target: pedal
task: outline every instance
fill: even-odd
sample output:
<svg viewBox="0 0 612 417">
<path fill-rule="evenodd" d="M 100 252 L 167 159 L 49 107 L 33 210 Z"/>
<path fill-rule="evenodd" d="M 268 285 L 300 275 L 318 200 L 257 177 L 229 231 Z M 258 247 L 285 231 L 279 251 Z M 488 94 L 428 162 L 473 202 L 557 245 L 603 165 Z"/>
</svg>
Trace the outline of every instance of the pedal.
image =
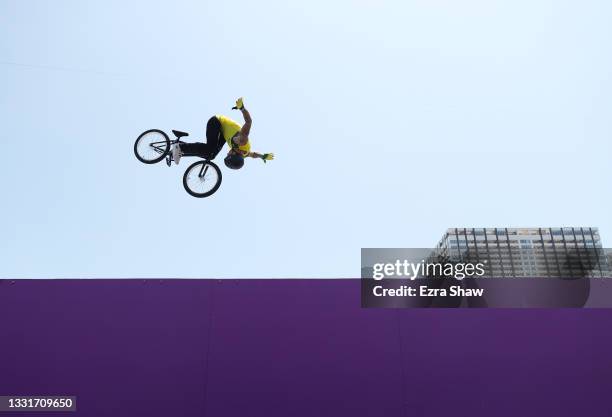
<svg viewBox="0 0 612 417">
<path fill-rule="evenodd" d="M 167 156 L 166 157 L 166 162 L 168 167 L 171 167 L 171 156 L 169 155 Z"/>
</svg>

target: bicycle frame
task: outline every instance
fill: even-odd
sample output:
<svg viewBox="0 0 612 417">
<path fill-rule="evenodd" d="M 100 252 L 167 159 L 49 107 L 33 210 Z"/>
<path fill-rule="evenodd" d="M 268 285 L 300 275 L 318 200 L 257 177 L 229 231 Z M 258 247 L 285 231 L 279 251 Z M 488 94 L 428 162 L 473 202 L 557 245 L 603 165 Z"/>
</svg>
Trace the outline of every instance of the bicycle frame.
<svg viewBox="0 0 612 417">
<path fill-rule="evenodd" d="M 162 155 L 166 153 L 166 141 L 164 140 L 165 141 L 153 142 L 148 145 L 153 148 L 158 154 Z M 175 140 L 170 140 L 170 146 L 171 146 L 181 141 L 177 139 Z"/>
<path fill-rule="evenodd" d="M 222 174 L 220 169 L 213 161 L 221 149 L 220 147 L 214 155 L 209 155 L 208 149 L 204 147 L 194 147 L 190 149 L 187 147 L 191 152 L 180 152 L 181 156 L 186 156 L 202 158 L 188 167 L 183 176 L 183 186 L 188 193 L 193 197 L 202 198 L 207 197 L 215 193 L 218 189 L 222 180 Z M 158 129 L 151 129 L 142 133 L 137 139 L 134 145 L 134 152 L 138 160 L 146 164 L 154 164 L 160 162 L 165 158 L 167 166 L 171 166 L 173 161 L 174 147 L 178 144 L 188 144 L 180 139 L 189 134 L 179 131 L 173 131 L 176 137 L 175 139 L 170 139 L 166 133 Z M 144 143 L 140 142 L 144 136 L 151 133 L 163 136 L 163 140 L 158 140 L 159 136 L 151 138 L 152 143 L 145 139 Z M 147 146 L 149 153 L 142 156 L 140 151 L 141 144 Z"/>
<path fill-rule="evenodd" d="M 204 163 L 200 169 L 200 171 L 198 174 L 198 178 L 203 178 L 208 170 L 209 169 L 209 165 L 205 163 Z"/>
</svg>

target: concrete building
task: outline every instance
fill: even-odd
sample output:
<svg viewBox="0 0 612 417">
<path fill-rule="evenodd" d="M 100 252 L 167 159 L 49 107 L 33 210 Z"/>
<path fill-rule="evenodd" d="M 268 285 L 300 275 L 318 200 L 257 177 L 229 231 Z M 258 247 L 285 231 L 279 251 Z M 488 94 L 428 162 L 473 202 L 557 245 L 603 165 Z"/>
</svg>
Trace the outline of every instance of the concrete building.
<svg viewBox="0 0 612 417">
<path fill-rule="evenodd" d="M 563 228 L 452 228 L 447 230 L 435 249 L 436 257 L 453 262 L 481 262 L 487 265 L 487 277 L 600 277 L 611 276 L 608 259 L 603 249 L 597 228 L 587 227 L 565 227 Z"/>
</svg>

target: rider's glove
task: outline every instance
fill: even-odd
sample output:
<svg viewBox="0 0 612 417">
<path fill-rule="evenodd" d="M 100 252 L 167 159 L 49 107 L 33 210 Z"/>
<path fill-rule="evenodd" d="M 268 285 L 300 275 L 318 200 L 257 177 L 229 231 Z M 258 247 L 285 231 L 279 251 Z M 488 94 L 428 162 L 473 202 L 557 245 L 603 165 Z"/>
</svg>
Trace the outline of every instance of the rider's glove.
<svg viewBox="0 0 612 417">
<path fill-rule="evenodd" d="M 272 153 L 267 153 L 263 155 L 262 154 L 262 159 L 264 162 L 264 163 L 270 160 L 273 160 L 274 158 L 274 154 Z"/>
<path fill-rule="evenodd" d="M 241 97 L 237 99 L 235 104 L 237 105 L 231 108 L 234 110 L 237 110 L 235 109 L 242 110 L 244 107 L 243 102 L 243 98 Z"/>
</svg>

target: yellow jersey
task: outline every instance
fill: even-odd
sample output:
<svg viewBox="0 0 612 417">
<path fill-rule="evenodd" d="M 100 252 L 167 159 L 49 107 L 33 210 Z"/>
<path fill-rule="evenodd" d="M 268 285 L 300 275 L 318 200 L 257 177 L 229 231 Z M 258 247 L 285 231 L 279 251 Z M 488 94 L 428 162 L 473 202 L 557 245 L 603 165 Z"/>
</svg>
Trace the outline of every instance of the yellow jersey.
<svg viewBox="0 0 612 417">
<path fill-rule="evenodd" d="M 243 145 L 238 146 L 238 145 L 232 142 L 232 138 L 241 131 L 241 125 L 235 121 L 225 116 L 221 115 L 216 115 L 221 125 L 221 131 L 224 138 L 226 142 L 230 148 L 238 151 L 244 156 L 249 155 L 251 148 L 250 141 Z"/>
</svg>

